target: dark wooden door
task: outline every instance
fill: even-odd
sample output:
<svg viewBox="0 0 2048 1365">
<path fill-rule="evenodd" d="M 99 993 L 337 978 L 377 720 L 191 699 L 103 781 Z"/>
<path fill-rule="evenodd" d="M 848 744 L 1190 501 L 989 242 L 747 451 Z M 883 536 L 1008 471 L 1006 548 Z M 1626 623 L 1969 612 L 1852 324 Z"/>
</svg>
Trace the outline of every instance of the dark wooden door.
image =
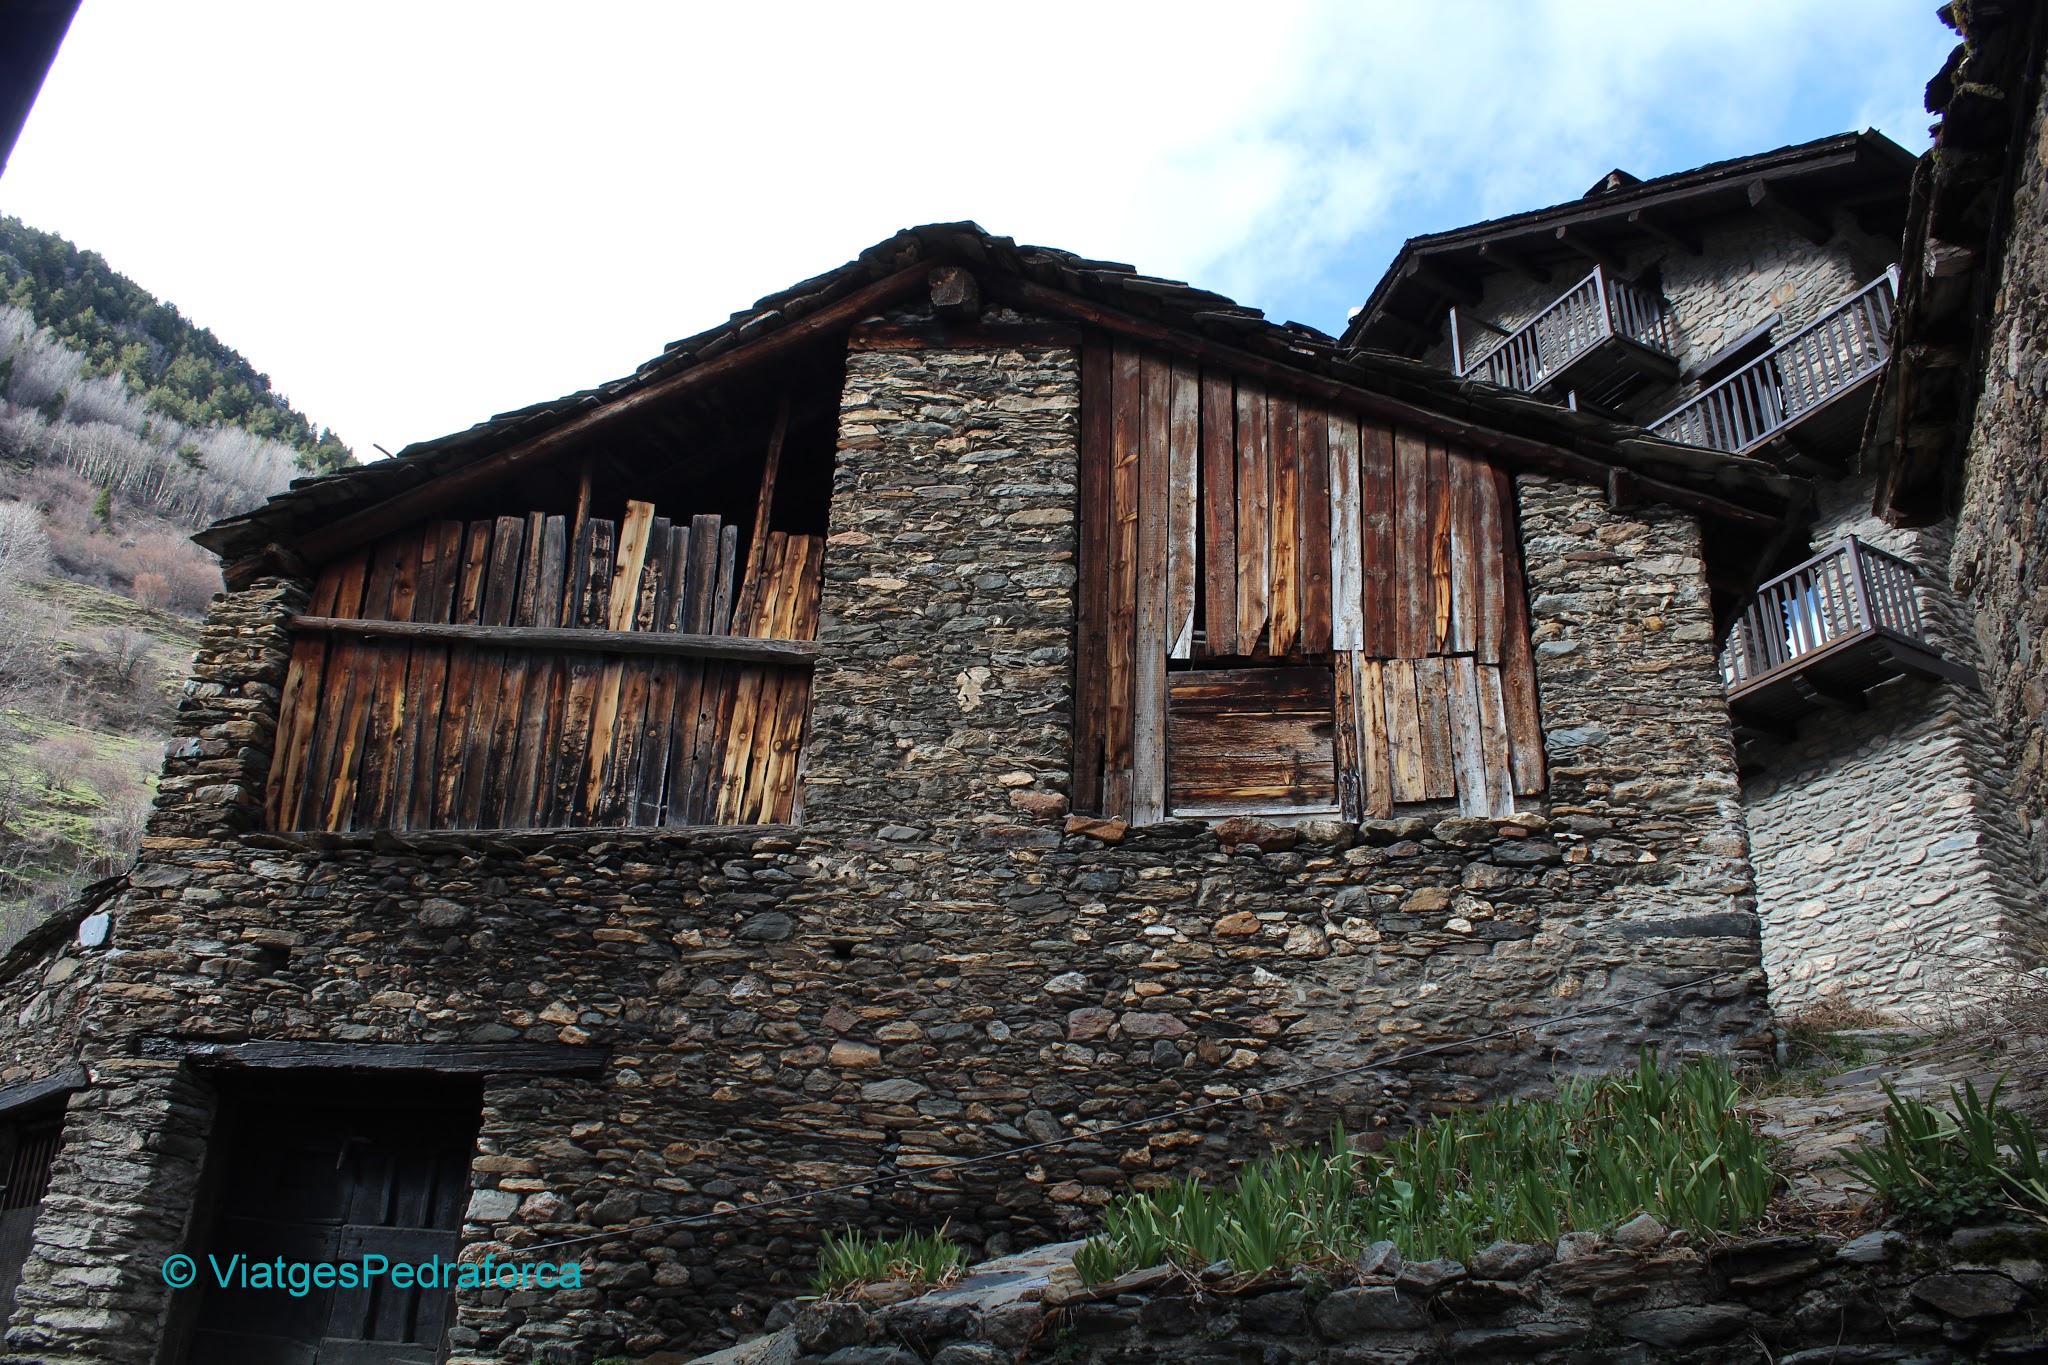
<svg viewBox="0 0 2048 1365">
<path fill-rule="evenodd" d="M 276 1288 L 244 1287 L 238 1273 L 225 1288 L 217 1282 L 209 1255 L 226 1267 L 238 1252 L 247 1262 L 357 1263 L 373 1252 L 393 1264 L 455 1259 L 477 1121 L 475 1103 L 463 1107 L 294 1102 L 286 1095 L 267 1105 L 258 1093 L 243 1097 L 223 1150 L 216 1216 L 204 1247 L 195 1249 L 202 1293 L 187 1365 L 431 1365 L 438 1357 L 452 1302 L 448 1287 L 394 1287 L 388 1274 L 365 1288 L 309 1288 L 303 1295 Z"/>
<path fill-rule="evenodd" d="M 16 1123 L 0 1134 L 0 1146 L 6 1150 L 4 1176 L 0 1176 L 0 1325 L 11 1314 L 15 1289 L 32 1244 L 35 1224 L 50 1181 L 51 1164 L 61 1143 L 61 1118 L 52 1118 Z"/>
</svg>

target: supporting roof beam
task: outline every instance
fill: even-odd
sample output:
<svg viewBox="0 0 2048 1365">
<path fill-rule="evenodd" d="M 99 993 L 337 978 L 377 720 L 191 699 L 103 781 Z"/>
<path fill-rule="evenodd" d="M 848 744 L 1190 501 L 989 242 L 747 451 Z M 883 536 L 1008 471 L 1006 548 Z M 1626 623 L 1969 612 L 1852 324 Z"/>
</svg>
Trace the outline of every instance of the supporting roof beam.
<svg viewBox="0 0 2048 1365">
<path fill-rule="evenodd" d="M 1668 221 L 1649 209 L 1638 209 L 1628 212 L 1627 223 L 1670 246 L 1682 250 L 1694 256 L 1703 255 L 1703 246 L 1698 236 Z"/>
<path fill-rule="evenodd" d="M 1792 231 L 1806 237 L 1816 245 L 1824 245 L 1833 235 L 1831 227 L 1808 211 L 1790 201 L 1784 192 L 1762 179 L 1750 181 L 1746 193 L 1750 206 Z"/>
<path fill-rule="evenodd" d="M 1563 225 L 1555 229 L 1555 238 L 1558 243 L 1569 248 L 1591 262 L 1600 266 L 1611 274 L 1626 277 L 1628 272 L 1622 259 L 1589 238 L 1582 227 L 1571 225 Z"/>
<path fill-rule="evenodd" d="M 1552 280 L 1552 272 L 1536 265 L 1519 254 L 1495 242 L 1488 242 L 1481 245 L 1477 251 L 1481 259 L 1505 269 L 1537 285 L 1549 285 Z"/>
<path fill-rule="evenodd" d="M 1520 467 L 1544 470 L 1605 488 L 1612 463 L 1545 441 L 1499 430 L 1370 389 L 1305 371 L 1236 347 L 1185 333 L 1168 325 L 1029 281 L 1000 276 L 987 282 L 988 293 L 1036 312 L 1064 317 L 1154 345 L 1170 353 L 1237 371 L 1275 386 L 1317 397 L 1355 413 L 1411 425 L 1460 442 Z M 1646 499 L 1759 531 L 1781 531 L 1784 518 L 1705 492 L 1636 473 L 1635 486 Z"/>
<path fill-rule="evenodd" d="M 1407 276 L 1452 301 L 1474 307 L 1480 303 L 1482 294 L 1468 282 L 1457 280 L 1439 270 L 1420 255 L 1410 259 L 1405 271 Z"/>
<path fill-rule="evenodd" d="M 686 394 L 703 391 L 842 331 L 886 305 L 925 291 L 932 263 L 925 262 L 892 274 L 763 336 L 564 422 L 540 434 L 482 458 L 324 526 L 290 548 L 314 565 L 424 518 L 460 500 L 546 462 L 613 428 L 621 419 L 637 416 Z"/>
</svg>

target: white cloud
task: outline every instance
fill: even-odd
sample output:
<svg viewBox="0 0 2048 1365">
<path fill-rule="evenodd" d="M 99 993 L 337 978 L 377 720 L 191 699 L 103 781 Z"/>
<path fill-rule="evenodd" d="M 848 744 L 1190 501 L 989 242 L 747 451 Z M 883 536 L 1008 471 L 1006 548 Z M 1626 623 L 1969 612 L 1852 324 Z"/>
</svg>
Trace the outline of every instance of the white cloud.
<svg viewBox="0 0 2048 1365">
<path fill-rule="evenodd" d="M 918 10 L 872 5 L 299 5 L 99 0 L 84 6 L 0 188 L 0 207 L 90 246 L 266 367 L 298 404 L 359 446 L 396 446 L 626 371 L 662 345 L 911 223 L 972 216 L 994 231 L 1133 263 L 1262 302 L 1308 300 L 1338 323 L 1401 236 L 1574 195 L 1610 164 L 1652 173 L 1681 168 L 1704 146 L 1723 156 L 1909 112 L 1944 49 L 1921 0 L 1667 6 L 1636 4 L 1063 4 Z"/>
</svg>

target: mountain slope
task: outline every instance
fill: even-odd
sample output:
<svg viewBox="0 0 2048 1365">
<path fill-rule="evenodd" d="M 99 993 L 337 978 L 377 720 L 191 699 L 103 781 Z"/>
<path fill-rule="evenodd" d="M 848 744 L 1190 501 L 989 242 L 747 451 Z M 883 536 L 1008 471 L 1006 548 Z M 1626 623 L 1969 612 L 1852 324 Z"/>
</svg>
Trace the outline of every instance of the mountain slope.
<svg viewBox="0 0 2048 1365">
<path fill-rule="evenodd" d="M 302 473 L 351 461 L 339 440 L 290 407 L 244 357 L 111 268 L 96 254 L 8 219 L 0 220 L 0 676 L 0 944 L 13 940 L 91 880 L 124 867 L 136 847 L 204 606 L 220 586 L 217 561 L 187 539 L 198 526 L 254 505 Z"/>
</svg>

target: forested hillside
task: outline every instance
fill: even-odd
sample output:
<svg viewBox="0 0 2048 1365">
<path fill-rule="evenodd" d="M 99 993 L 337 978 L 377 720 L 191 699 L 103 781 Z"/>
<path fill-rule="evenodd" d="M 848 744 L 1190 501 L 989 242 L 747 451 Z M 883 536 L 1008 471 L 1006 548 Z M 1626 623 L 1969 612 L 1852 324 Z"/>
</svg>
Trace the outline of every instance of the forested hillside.
<svg viewBox="0 0 2048 1365">
<path fill-rule="evenodd" d="M 61 236 L 31 228 L 14 217 L 0 217 L 0 297 L 28 312 L 66 346 L 83 354 L 89 375 L 116 375 L 152 409 L 189 426 L 231 425 L 282 442 L 300 453 L 307 468 L 334 469 L 350 461 L 350 452 L 332 432 L 318 429 L 271 388 L 270 379 L 210 332 L 191 323 L 179 311 L 115 271 L 95 252 L 82 250 Z"/>
<path fill-rule="evenodd" d="M 11 940 L 63 902 L 84 882 L 117 870 L 134 853 L 204 605 L 220 585 L 218 564 L 187 539 L 195 528 L 258 503 L 302 473 L 350 463 L 347 447 L 287 404 L 248 360 L 91 253 L 11 219 L 0 220 L 0 529 L 0 944 Z"/>
</svg>

